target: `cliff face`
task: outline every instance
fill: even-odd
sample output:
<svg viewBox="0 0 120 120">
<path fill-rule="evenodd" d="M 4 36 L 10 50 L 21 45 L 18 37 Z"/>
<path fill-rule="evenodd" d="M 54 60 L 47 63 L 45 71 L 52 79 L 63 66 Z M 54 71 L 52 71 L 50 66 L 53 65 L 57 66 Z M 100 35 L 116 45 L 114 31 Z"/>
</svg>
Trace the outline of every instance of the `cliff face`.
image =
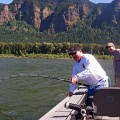
<svg viewBox="0 0 120 120">
<path fill-rule="evenodd" d="M 0 24 L 4 24 L 3 23 L 14 19 L 15 17 L 13 13 L 11 12 L 10 12 L 8 4 L 7 6 L 6 4 L 3 8 L 3 10 L 0 14 Z"/>
<path fill-rule="evenodd" d="M 103 22 L 104 23 L 111 25 L 116 25 L 120 24 L 120 0 L 115 0 L 107 6 L 102 13 L 98 18 L 97 20 L 96 18 L 95 25 L 95 26 L 99 26 L 98 27 L 102 26 Z"/>
<path fill-rule="evenodd" d="M 55 32 L 61 32 L 68 31 L 68 29 L 70 29 L 73 25 L 75 23 L 80 20 L 84 20 L 84 18 L 88 18 L 87 17 L 91 11 L 88 5 L 87 7 L 85 4 L 80 5 L 82 4 L 75 4 L 73 5 L 72 5 L 63 10 L 58 14 L 55 15 L 51 24 L 50 29 L 51 30 Z"/>
<path fill-rule="evenodd" d="M 41 24 L 40 16 L 41 12 L 39 7 L 32 2 L 28 2 L 27 1 L 23 2 L 20 2 L 17 6 L 17 7 L 15 7 L 17 10 L 15 17 L 17 21 L 18 20 L 24 21 L 31 25 L 32 25 L 36 28 L 40 28 L 40 22 Z M 14 5 L 16 6 L 16 4 Z"/>
<path fill-rule="evenodd" d="M 117 0 L 113 2 L 114 7 L 113 5 L 113 11 L 114 11 L 111 16 L 112 16 L 112 21 L 111 22 L 116 24 L 119 23 L 120 23 L 120 0 Z"/>
<path fill-rule="evenodd" d="M 9 5 L 5 5 L 0 13 L 0 24 L 2 24 L 5 22 L 11 21 L 14 19 L 22 21 L 24 21 L 29 24 L 33 26 L 43 32 L 43 31 L 47 30 L 51 32 L 65 32 L 69 30 L 73 25 L 74 24 L 79 21 L 85 21 L 91 19 L 93 23 L 93 26 L 100 27 L 105 22 L 108 24 L 112 25 L 113 24 L 119 24 L 120 22 L 120 0 L 115 0 L 111 3 L 107 4 L 106 7 L 102 7 L 106 5 L 102 4 L 103 5 L 97 5 L 92 3 L 88 0 L 52 0 L 48 2 L 47 0 L 15 0 Z"/>
<path fill-rule="evenodd" d="M 77 5 L 72 5 L 74 6 L 69 6 L 68 8 L 56 15 L 55 15 L 51 24 L 50 29 L 55 32 L 60 32 L 58 31 L 62 32 L 66 31 L 75 23 L 79 20 L 80 20 L 80 17 L 79 12 L 76 6 Z"/>
<path fill-rule="evenodd" d="M 32 22 L 36 28 L 40 28 L 40 22 L 41 24 L 40 15 L 41 11 L 40 10 L 37 6 L 34 6 L 33 16 L 34 14 L 34 16 L 32 20 L 31 19 Z"/>
<path fill-rule="evenodd" d="M 51 22 L 53 18 L 54 11 L 47 7 L 46 7 L 41 11 L 42 15 L 41 13 L 41 18 L 40 31 L 44 31 L 49 29 L 48 28 L 50 27 Z"/>
</svg>

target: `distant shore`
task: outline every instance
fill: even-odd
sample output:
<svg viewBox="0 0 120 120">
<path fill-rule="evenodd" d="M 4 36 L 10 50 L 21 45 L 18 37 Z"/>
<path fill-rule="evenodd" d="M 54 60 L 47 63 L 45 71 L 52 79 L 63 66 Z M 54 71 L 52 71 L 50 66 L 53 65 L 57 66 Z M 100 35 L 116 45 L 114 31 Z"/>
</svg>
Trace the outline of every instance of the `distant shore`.
<svg viewBox="0 0 120 120">
<path fill-rule="evenodd" d="M 28 54 L 20 56 L 17 56 L 13 54 L 0 54 L 0 57 L 3 58 L 41 58 L 54 59 L 72 59 L 72 57 L 71 57 L 67 54 Z M 113 59 L 113 56 L 107 55 L 93 55 L 98 59 L 108 60 Z"/>
</svg>

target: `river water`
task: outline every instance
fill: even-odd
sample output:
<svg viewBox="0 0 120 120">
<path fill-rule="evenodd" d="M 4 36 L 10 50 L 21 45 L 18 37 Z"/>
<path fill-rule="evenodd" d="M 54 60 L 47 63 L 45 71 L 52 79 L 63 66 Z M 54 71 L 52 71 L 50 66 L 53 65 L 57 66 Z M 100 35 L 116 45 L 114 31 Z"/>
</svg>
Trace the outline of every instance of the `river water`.
<svg viewBox="0 0 120 120">
<path fill-rule="evenodd" d="M 65 82 L 59 80 L 60 79 L 62 78 L 67 79 L 70 77 L 72 69 L 73 64 L 73 60 L 63 59 L 53 59 L 27 58 L 0 58 L 0 120 L 37 120 L 53 107 L 64 98 L 65 98 L 69 88 L 69 84 Z M 107 73 L 110 78 L 111 78 L 113 83 L 114 83 L 114 74 L 111 60 L 99 60 L 100 63 Z M 51 77 L 60 78 L 57 80 L 58 79 L 51 79 Z"/>
</svg>

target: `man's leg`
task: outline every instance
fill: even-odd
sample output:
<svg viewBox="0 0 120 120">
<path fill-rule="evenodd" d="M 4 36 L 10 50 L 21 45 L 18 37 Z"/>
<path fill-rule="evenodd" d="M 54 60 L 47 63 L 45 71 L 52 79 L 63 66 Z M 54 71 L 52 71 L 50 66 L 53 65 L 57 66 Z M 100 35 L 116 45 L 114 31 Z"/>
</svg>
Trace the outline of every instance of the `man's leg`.
<svg viewBox="0 0 120 120">
<path fill-rule="evenodd" d="M 86 102 L 85 102 L 87 106 L 91 106 L 92 108 L 93 99 L 94 93 L 95 95 L 96 88 L 92 88 L 88 87 L 88 93 Z"/>
</svg>

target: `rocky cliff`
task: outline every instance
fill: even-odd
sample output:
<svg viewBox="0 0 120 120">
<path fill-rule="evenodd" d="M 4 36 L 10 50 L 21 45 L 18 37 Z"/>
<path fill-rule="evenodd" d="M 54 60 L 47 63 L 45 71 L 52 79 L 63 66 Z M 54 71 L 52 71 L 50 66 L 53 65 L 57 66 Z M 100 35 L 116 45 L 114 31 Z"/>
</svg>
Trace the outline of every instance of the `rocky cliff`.
<svg viewBox="0 0 120 120">
<path fill-rule="evenodd" d="M 108 4 L 108 5 L 101 14 L 94 22 L 94 25 L 98 27 L 101 27 L 103 24 L 104 22 L 104 25 L 115 25 L 113 26 L 118 25 L 120 24 L 120 0 L 114 0 L 112 3 Z"/>
<path fill-rule="evenodd" d="M 104 23 L 111 24 L 109 25 L 117 24 L 117 26 L 120 22 L 120 0 L 115 0 L 112 2 L 108 4 L 95 4 L 91 2 L 88 0 L 50 0 L 52 1 L 44 0 L 15 0 L 9 5 L 4 5 L 0 13 L 0 24 L 2 24 L 5 22 L 11 21 L 15 19 L 15 20 L 24 21 L 29 24 L 37 28 L 42 32 L 46 30 L 50 31 L 51 32 L 65 32 L 69 30 L 76 22 L 83 21 L 92 21 L 92 25 L 95 27 L 101 27 Z"/>
<path fill-rule="evenodd" d="M 13 13 L 9 10 L 9 6 L 8 5 L 4 5 L 2 12 L 0 14 L 0 24 L 4 24 L 2 23 L 15 19 L 15 17 Z"/>
</svg>

